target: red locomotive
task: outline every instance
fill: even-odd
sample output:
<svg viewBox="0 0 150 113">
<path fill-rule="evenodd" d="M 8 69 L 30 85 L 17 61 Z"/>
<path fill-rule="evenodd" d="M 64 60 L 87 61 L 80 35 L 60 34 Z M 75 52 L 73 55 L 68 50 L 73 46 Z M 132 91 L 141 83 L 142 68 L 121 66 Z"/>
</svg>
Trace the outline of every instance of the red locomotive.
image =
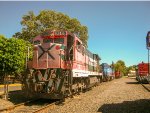
<svg viewBox="0 0 150 113">
<path fill-rule="evenodd" d="M 149 68 L 148 63 L 141 62 L 143 63 L 139 63 L 137 66 L 136 75 L 136 79 L 140 82 L 144 83 L 149 81 L 148 70 L 148 66 Z"/>
<path fill-rule="evenodd" d="M 102 76 L 103 75 L 99 73 L 99 65 L 100 57 L 96 54 L 91 53 L 90 51 L 86 49 L 81 40 L 75 35 L 66 31 L 52 31 L 48 30 L 33 39 L 34 46 L 33 47 L 33 60 L 28 62 L 28 74 L 25 75 L 23 81 L 23 92 L 24 90 L 26 96 L 29 97 L 34 98 L 59 99 L 63 99 L 65 96 L 82 91 L 95 85 L 101 82 Z"/>
</svg>

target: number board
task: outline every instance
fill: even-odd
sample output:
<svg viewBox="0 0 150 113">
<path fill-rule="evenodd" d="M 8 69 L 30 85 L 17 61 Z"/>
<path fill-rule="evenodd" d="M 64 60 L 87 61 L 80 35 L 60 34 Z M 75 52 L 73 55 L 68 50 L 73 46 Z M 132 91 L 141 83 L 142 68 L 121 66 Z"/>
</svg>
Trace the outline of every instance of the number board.
<svg viewBox="0 0 150 113">
<path fill-rule="evenodd" d="M 42 34 L 43 38 L 61 38 L 59 37 L 63 38 L 67 35 L 66 31 L 47 31 Z"/>
</svg>

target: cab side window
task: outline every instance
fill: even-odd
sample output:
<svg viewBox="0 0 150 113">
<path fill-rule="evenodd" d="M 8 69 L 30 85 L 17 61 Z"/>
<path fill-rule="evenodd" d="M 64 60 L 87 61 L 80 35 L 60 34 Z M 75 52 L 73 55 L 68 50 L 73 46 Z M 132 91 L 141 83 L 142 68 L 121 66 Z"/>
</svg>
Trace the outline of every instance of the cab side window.
<svg viewBox="0 0 150 113">
<path fill-rule="evenodd" d="M 76 43 L 77 47 L 76 47 L 78 52 L 82 53 L 83 56 L 85 53 L 85 49 L 83 45 L 77 40 Z"/>
<path fill-rule="evenodd" d="M 82 46 L 81 44 L 77 39 L 76 43 L 76 47 L 78 52 L 81 52 Z"/>
</svg>

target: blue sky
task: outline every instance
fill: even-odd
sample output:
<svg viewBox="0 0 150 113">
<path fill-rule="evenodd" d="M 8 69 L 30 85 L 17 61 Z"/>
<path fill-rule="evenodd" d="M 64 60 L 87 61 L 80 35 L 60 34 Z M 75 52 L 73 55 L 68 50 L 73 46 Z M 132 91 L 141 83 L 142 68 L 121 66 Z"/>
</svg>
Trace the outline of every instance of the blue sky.
<svg viewBox="0 0 150 113">
<path fill-rule="evenodd" d="M 64 13 L 68 15 L 73 18 L 77 18 L 82 24 L 87 26 L 89 31 L 89 35 L 88 46 L 89 50 L 94 53 L 98 53 L 102 59 L 101 62 L 106 62 L 110 64 L 113 60 L 115 62 L 118 60 L 124 60 L 127 66 L 137 64 L 142 61 L 147 62 L 147 51 L 145 41 L 146 35 L 149 30 L 150 32 L 150 1 L 122 1 L 78 1 L 74 1 L 48 2 L 30 2 L 32 1 L 27 2 L 23 2 L 15 1 L 17 2 L 4 1 L 0 1 L 0 33 L 7 37 L 11 37 L 15 33 L 21 30 L 22 26 L 20 24 L 21 19 L 24 14 L 27 14 L 28 11 L 32 11 L 38 14 L 40 10 L 48 9 L 49 10 L 53 10 Z"/>
</svg>

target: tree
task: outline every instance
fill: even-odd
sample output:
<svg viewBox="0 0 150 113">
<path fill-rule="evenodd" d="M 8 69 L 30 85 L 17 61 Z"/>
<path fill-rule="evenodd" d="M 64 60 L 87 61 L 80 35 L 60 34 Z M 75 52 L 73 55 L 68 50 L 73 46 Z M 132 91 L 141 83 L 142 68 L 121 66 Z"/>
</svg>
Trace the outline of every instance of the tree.
<svg viewBox="0 0 150 113">
<path fill-rule="evenodd" d="M 5 52 L 6 44 L 7 39 L 2 35 L 0 35 L 0 73 L 4 72 L 4 61 L 5 55 L 4 57 Z M 1 73 L 0 75 L 2 75 Z"/>
<path fill-rule="evenodd" d="M 26 46 L 30 44 L 21 39 L 17 39 L 13 38 L 8 39 L 3 36 L 0 36 L 0 68 L 1 66 L 0 71 L 3 72 L 12 73 L 14 72 L 19 73 L 23 71 L 25 66 L 25 61 L 27 48 Z"/>
<path fill-rule="evenodd" d="M 5 85 L 4 84 L 5 99 L 8 99 L 8 74 L 11 75 L 13 74 L 11 73 L 19 73 L 23 71 L 25 66 L 26 49 L 26 45 L 28 45 L 25 41 L 21 39 L 17 39 L 13 38 L 8 39 L 1 35 L 0 36 L 0 75 L 2 79 L 3 77 L 3 81 Z"/>
<path fill-rule="evenodd" d="M 114 64 L 115 70 L 116 71 L 120 71 L 122 75 L 126 75 L 126 70 L 127 72 L 125 62 L 121 60 L 119 60 Z"/>
<path fill-rule="evenodd" d="M 53 30 L 68 30 L 69 32 L 77 34 L 83 42 L 85 46 L 87 46 L 88 36 L 88 28 L 85 26 L 81 25 L 81 23 L 75 18 L 70 18 L 69 16 L 59 12 L 57 12 L 50 10 L 42 10 L 37 16 L 31 11 L 28 12 L 28 14 L 24 15 L 22 18 L 21 24 L 23 27 L 21 32 L 18 32 L 14 34 L 14 37 L 23 39 L 29 41 L 30 41 L 36 36 L 40 34 L 44 31 L 48 29 Z"/>
</svg>

